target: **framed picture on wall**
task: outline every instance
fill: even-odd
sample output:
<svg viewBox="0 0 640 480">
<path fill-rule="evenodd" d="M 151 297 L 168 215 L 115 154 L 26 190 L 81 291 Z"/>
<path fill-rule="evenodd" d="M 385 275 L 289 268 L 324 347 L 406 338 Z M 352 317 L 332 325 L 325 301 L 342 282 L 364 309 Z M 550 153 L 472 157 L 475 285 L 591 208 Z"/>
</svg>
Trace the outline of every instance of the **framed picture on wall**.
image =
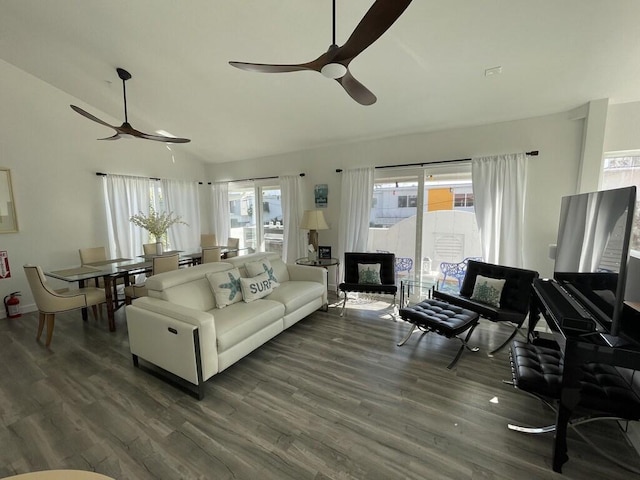
<svg viewBox="0 0 640 480">
<path fill-rule="evenodd" d="M 331 247 L 329 246 L 318 246 L 318 258 L 321 259 L 330 259 L 331 257 Z"/>
</svg>

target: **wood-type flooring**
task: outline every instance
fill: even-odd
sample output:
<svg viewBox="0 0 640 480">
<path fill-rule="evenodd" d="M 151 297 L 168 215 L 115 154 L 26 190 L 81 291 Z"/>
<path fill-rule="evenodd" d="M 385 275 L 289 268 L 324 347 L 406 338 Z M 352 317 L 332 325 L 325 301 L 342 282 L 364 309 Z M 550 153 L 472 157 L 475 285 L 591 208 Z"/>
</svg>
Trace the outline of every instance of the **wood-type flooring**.
<svg viewBox="0 0 640 480">
<path fill-rule="evenodd" d="M 483 320 L 470 341 L 482 349 L 477 353 L 466 351 L 454 370 L 446 370 L 460 343 L 433 334 L 415 335 L 402 347 L 396 346 L 410 325 L 390 320 L 386 303 L 366 300 L 352 303 L 343 319 L 334 305 L 326 312 L 317 311 L 206 383 L 206 396 L 202 402 L 131 364 L 124 311 L 116 312 L 117 332 L 109 332 L 105 323 L 91 318 L 84 324 L 78 311 L 58 316 L 51 348 L 35 341 L 37 314 L 31 312 L 19 319 L 0 319 L 0 477 L 44 469 L 89 469 L 117 479 L 301 479 L 628 479 L 636 476 L 603 458 L 573 432 L 569 433 L 569 460 L 560 476 L 551 470 L 552 434 L 534 436 L 508 431 L 507 422 L 538 426 L 554 423 L 554 415 L 541 402 L 501 382 L 511 378 L 507 348 L 490 358 L 486 353 L 506 339 L 510 328 Z M 640 459 L 614 422 L 598 422 L 581 427 L 591 440 L 639 469 Z"/>
</svg>

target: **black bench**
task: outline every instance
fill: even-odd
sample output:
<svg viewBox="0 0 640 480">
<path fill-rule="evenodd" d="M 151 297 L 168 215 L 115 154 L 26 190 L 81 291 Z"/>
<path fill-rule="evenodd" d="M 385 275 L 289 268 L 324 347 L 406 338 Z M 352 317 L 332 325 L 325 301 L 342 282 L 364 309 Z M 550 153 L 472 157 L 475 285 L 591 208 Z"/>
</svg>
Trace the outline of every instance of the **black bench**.
<svg viewBox="0 0 640 480">
<path fill-rule="evenodd" d="M 580 424 L 600 419 L 640 420 L 640 398 L 634 391 L 631 385 L 615 366 L 598 363 L 587 363 L 582 368 L 582 377 L 580 381 L 580 399 L 575 412 L 578 416 L 570 419 L 569 426 L 584 440 L 605 457 L 624 468 L 628 468 L 624 463 L 604 453 L 580 432 L 574 428 Z M 510 354 L 513 383 L 515 387 L 540 399 L 556 413 L 560 399 L 564 364 L 562 352 L 558 349 L 515 340 L 511 344 Z M 555 424 L 542 427 L 525 427 L 509 424 L 508 429 L 533 434 L 553 432 L 556 428 Z"/>
<path fill-rule="evenodd" d="M 453 368 L 466 348 L 472 351 L 478 351 L 478 347 L 469 347 L 467 343 L 478 323 L 479 315 L 475 312 L 435 299 L 428 299 L 414 305 L 400 309 L 399 316 L 406 321 L 412 323 L 412 327 L 408 334 L 396 345 L 403 346 L 415 330 L 419 329 L 426 333 L 431 331 L 449 338 L 458 338 L 462 343 L 455 358 L 447 367 L 449 369 Z M 457 336 L 469 330 L 464 340 Z"/>
</svg>

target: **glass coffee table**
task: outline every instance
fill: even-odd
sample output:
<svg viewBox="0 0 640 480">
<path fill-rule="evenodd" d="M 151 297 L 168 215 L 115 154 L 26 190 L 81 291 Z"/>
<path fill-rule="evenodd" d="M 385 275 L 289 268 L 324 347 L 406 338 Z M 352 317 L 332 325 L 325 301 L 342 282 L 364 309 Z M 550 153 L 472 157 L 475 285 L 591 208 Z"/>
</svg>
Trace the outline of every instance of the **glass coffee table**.
<svg viewBox="0 0 640 480">
<path fill-rule="evenodd" d="M 425 273 L 421 276 L 417 276 L 412 278 L 402 279 L 400 282 L 400 306 L 401 308 L 418 303 L 423 300 L 431 298 L 433 289 L 437 287 L 439 272 L 435 271 Z"/>
</svg>

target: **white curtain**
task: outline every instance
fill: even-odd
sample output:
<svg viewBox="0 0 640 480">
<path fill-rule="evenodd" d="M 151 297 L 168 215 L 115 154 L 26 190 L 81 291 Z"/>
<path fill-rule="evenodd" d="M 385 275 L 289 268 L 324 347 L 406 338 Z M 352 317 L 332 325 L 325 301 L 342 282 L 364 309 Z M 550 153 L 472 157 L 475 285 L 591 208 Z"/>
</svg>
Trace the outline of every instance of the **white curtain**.
<svg viewBox="0 0 640 480">
<path fill-rule="evenodd" d="M 227 182 L 213 183 L 211 187 L 212 207 L 213 216 L 211 224 L 214 231 L 210 232 L 215 234 L 219 245 L 225 245 L 230 233 L 230 211 L 228 190 L 229 190 Z"/>
<path fill-rule="evenodd" d="M 484 260 L 490 263 L 523 268 L 523 233 L 527 159 L 525 153 L 514 154 L 474 158 L 472 160 L 472 178 L 476 219 L 480 234 Z"/>
<path fill-rule="evenodd" d="M 148 234 L 143 229 L 132 224 L 129 220 L 131 216 L 140 212 L 148 215 L 150 203 L 150 179 L 141 177 L 132 177 L 117 175 L 103 176 L 103 183 L 105 199 L 106 214 L 108 226 L 108 254 L 110 258 L 136 258 L 143 250 L 142 245 L 148 241 Z"/>
<path fill-rule="evenodd" d="M 342 174 L 340 212 L 339 225 L 338 258 L 342 260 L 345 252 L 364 252 L 367 248 L 374 182 L 374 167 L 344 170 Z M 342 263 L 339 276 L 342 278 Z"/>
<path fill-rule="evenodd" d="M 199 199 L 198 186 L 197 182 L 190 181 L 172 180 L 163 179 L 161 182 L 164 200 L 164 210 L 167 212 L 173 212 L 174 216 L 179 216 L 188 225 L 180 224 L 175 224 L 169 228 L 167 233 L 169 245 L 169 248 L 185 251 L 194 251 L 198 249 L 200 245 L 200 236 L 201 232 Z"/>
<path fill-rule="evenodd" d="M 281 201 L 284 227 L 283 258 L 285 262 L 293 263 L 297 259 L 306 255 L 306 247 L 305 234 L 299 227 L 303 212 L 302 207 L 301 181 L 300 176 L 280 176 Z"/>
</svg>

